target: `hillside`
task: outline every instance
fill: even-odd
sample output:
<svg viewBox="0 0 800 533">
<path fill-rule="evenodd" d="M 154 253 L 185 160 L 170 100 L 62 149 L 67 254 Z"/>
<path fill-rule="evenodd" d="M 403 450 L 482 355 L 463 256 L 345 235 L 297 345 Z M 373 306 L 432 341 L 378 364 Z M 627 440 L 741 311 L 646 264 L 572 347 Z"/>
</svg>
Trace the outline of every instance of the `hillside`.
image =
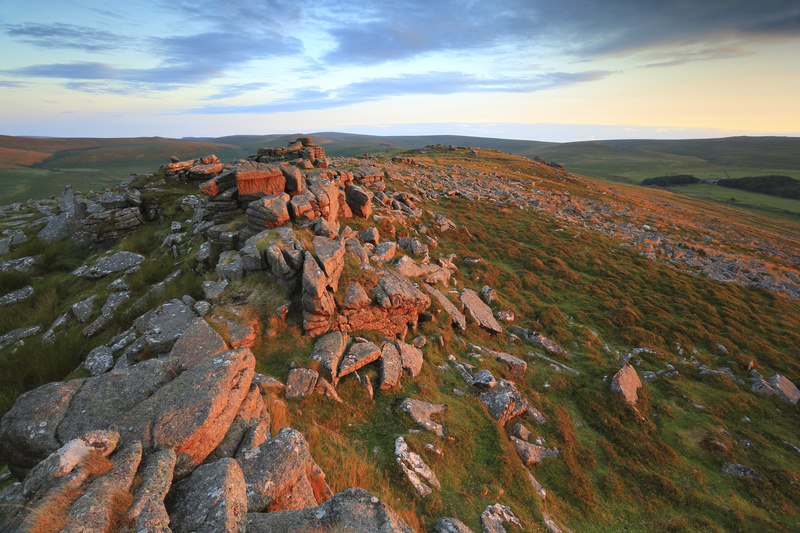
<svg viewBox="0 0 800 533">
<path fill-rule="evenodd" d="M 308 531 L 796 531 L 800 526 L 800 390 L 800 255 L 800 225 L 652 189 L 592 180 L 529 158 L 488 149 L 436 145 L 389 154 L 334 158 L 330 152 L 372 140 L 320 133 L 297 144 L 294 136 L 267 138 L 221 138 L 219 146 L 253 146 L 248 161 L 208 157 L 209 141 L 196 141 L 200 152 L 125 179 L 117 188 L 100 193 L 64 192 L 60 199 L 31 201 L 2 207 L 0 250 L 0 439 L 0 530 L 53 530 L 80 525 L 94 530 L 189 529 L 204 521 L 214 530 Z"/>
</svg>

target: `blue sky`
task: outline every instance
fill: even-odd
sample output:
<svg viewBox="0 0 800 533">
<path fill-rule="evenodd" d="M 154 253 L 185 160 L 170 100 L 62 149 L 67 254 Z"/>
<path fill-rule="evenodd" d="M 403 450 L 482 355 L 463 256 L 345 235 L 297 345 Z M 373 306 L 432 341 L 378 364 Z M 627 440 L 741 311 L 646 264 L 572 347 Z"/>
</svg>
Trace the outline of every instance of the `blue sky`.
<svg viewBox="0 0 800 533">
<path fill-rule="evenodd" d="M 463 134 L 556 141 L 632 137 L 669 138 L 737 135 L 800 135 L 800 3 L 796 0 L 666 0 L 654 2 L 643 0 L 502 0 L 293 1 L 277 0 L 130 0 L 125 2 L 85 0 L 0 0 L 0 134 L 70 136 L 209 136 L 326 131 L 383 134 Z"/>
</svg>

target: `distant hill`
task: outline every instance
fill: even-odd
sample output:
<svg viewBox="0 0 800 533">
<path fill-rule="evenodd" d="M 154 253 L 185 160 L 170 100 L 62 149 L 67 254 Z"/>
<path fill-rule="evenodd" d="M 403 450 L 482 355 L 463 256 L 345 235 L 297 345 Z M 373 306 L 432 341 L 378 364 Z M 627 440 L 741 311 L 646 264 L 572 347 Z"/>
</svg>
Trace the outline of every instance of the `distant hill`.
<svg viewBox="0 0 800 533">
<path fill-rule="evenodd" d="M 436 144 L 484 148 L 563 164 L 570 172 L 600 179 L 636 184 L 656 176 L 687 174 L 705 180 L 773 174 L 800 178 L 800 137 L 734 137 L 717 139 L 667 140 L 615 140 L 560 143 L 454 135 L 380 136 L 333 132 L 317 132 L 308 134 L 237 135 L 214 138 L 191 138 L 175 139 L 158 137 L 109 139 L 95 138 L 61 138 L 0 136 L 0 204 L 60 194 L 66 184 L 73 184 L 78 190 L 114 186 L 129 172 L 148 172 L 169 160 L 170 155 L 188 159 L 202 153 L 216 155 L 223 160 L 237 159 L 256 152 L 259 148 L 285 145 L 300 135 L 310 135 L 316 144 L 324 147 L 328 155 L 349 157 L 378 152 L 393 153 Z"/>
</svg>

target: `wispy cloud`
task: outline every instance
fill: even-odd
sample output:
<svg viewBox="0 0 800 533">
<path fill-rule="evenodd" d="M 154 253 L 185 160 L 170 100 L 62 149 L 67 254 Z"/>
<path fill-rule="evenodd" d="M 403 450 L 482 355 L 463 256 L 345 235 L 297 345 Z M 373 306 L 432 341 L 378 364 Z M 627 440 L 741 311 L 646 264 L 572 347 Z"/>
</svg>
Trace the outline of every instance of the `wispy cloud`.
<svg viewBox="0 0 800 533">
<path fill-rule="evenodd" d="M 231 98 L 270 86 L 270 83 L 253 82 L 251 83 L 230 85 L 222 88 L 220 91 L 212 95 L 202 98 L 205 100 L 215 100 Z"/>
<path fill-rule="evenodd" d="M 207 106 L 180 111 L 179 114 L 209 114 L 254 113 L 267 114 L 281 112 L 304 111 L 334 108 L 396 96 L 424 94 L 433 95 L 444 95 L 465 92 L 494 92 L 521 93 L 539 91 L 563 86 L 595 81 L 610 75 L 611 71 L 589 71 L 576 73 L 553 72 L 526 79 L 502 77 L 494 78 L 481 78 L 458 72 L 432 72 L 421 74 L 409 74 L 395 77 L 371 79 L 353 83 L 331 90 L 323 90 L 311 87 L 295 91 L 291 97 L 264 104 L 248 105 Z"/>
<path fill-rule="evenodd" d="M 4 80 L 0 80 L 0 87 L 15 88 L 23 87 L 27 85 L 27 84 L 20 82 L 10 81 Z"/>
<path fill-rule="evenodd" d="M 51 49 L 76 49 L 95 53 L 118 49 L 120 38 L 109 32 L 90 27 L 59 23 L 45 24 L 27 22 L 22 24 L 10 24 L 2 26 L 3 32 L 12 37 L 17 38 L 26 43 L 37 47 Z"/>
</svg>

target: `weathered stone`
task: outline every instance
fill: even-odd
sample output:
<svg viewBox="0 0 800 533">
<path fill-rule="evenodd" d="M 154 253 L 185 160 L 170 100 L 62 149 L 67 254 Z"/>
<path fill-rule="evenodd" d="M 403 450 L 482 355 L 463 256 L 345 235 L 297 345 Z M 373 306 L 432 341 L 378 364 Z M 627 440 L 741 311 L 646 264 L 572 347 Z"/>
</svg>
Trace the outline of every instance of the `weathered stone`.
<svg viewBox="0 0 800 533">
<path fill-rule="evenodd" d="M 514 446 L 517 453 L 522 460 L 524 465 L 527 466 L 541 462 L 543 459 L 551 457 L 556 457 L 560 454 L 557 449 L 551 449 L 533 444 L 512 436 L 508 437 Z"/>
<path fill-rule="evenodd" d="M 530 344 L 537 347 L 548 351 L 557 355 L 565 354 L 567 353 L 554 342 L 540 333 L 512 325 L 508 327 L 508 331 L 518 336 Z"/>
<path fill-rule="evenodd" d="M 340 243 L 323 236 L 317 236 L 313 238 L 312 243 L 319 263 L 327 277 L 328 284 L 335 292 L 338 288 L 338 281 L 344 267 L 344 259 L 345 247 Z"/>
<path fill-rule="evenodd" d="M 174 484 L 168 498 L 168 507 L 172 533 L 193 533 L 244 532 L 246 525 L 247 501 L 244 476 L 236 460 L 229 458 L 223 458 L 213 463 L 200 466 L 194 470 L 190 476 Z"/>
<path fill-rule="evenodd" d="M 480 294 L 482 298 L 486 304 L 490 305 L 499 301 L 499 299 L 495 290 L 489 286 L 486 285 L 481 288 Z"/>
<path fill-rule="evenodd" d="M 454 518 L 444 517 L 440 517 L 434 526 L 434 531 L 437 533 L 474 533 L 470 528 L 460 521 Z"/>
<path fill-rule="evenodd" d="M 235 416 L 243 399 L 247 395 L 254 371 L 255 359 L 248 348 L 241 348 L 221 353 L 186 371 L 139 404 L 118 421 L 118 426 L 125 441 L 141 440 L 146 450 L 172 448 L 178 457 L 174 475 L 179 478 L 189 473 L 219 445 Z"/>
<path fill-rule="evenodd" d="M 349 284 L 345 290 L 345 294 L 342 300 L 341 306 L 343 309 L 354 310 L 358 310 L 366 308 L 371 304 L 371 300 L 369 296 L 363 288 L 357 281 Z"/>
<path fill-rule="evenodd" d="M 722 465 L 722 473 L 727 476 L 731 477 L 750 478 L 761 479 L 761 475 L 753 469 L 742 464 L 738 464 L 727 462 Z"/>
<path fill-rule="evenodd" d="M 527 367 L 527 363 L 524 361 L 507 353 L 485 349 L 485 351 L 496 358 L 498 360 L 506 364 L 510 368 L 511 374 L 515 379 L 519 379 L 523 377 Z"/>
<path fill-rule="evenodd" d="M 340 360 L 346 348 L 348 337 L 346 333 L 337 331 L 322 335 L 316 342 L 311 353 L 311 358 L 316 361 L 320 361 L 320 373 L 335 384 L 338 378 L 338 369 Z"/>
<path fill-rule="evenodd" d="M 350 533 L 415 533 L 412 529 L 387 505 L 361 488 L 356 487 L 340 492 L 321 505 L 300 510 L 265 513 L 251 513 L 247 515 L 247 533 L 293 533 L 301 531 L 316 531 L 323 532 L 346 531 Z"/>
<path fill-rule="evenodd" d="M 395 389 L 399 386 L 402 375 L 402 361 L 399 352 L 393 343 L 386 343 L 382 344 L 381 355 L 381 375 L 379 388 L 382 390 L 391 390 Z"/>
<path fill-rule="evenodd" d="M 444 411 L 446 406 L 443 404 L 433 404 L 423 401 L 407 398 L 401 403 L 400 408 L 408 414 L 413 420 L 426 429 L 433 432 L 439 436 L 444 438 L 444 429 L 443 425 L 433 421 L 432 417 L 440 414 Z"/>
<path fill-rule="evenodd" d="M 416 377 L 420 372 L 424 362 L 423 353 L 419 348 L 401 341 L 396 341 L 395 344 L 400 354 L 402 367 L 403 369 L 407 369 L 411 372 L 412 377 Z"/>
<path fill-rule="evenodd" d="M 220 256 L 219 261 L 216 267 L 216 272 L 222 280 L 231 281 L 241 281 L 244 277 L 244 265 L 240 255 L 234 251 L 225 251 Z"/>
<path fill-rule="evenodd" d="M 284 426 L 277 435 L 259 446 L 245 452 L 238 459 L 244 475 L 247 492 L 248 512 L 268 512 L 300 509 L 318 505 L 329 499 L 332 493 L 324 479 L 325 475 L 310 455 L 308 444 L 300 433 Z"/>
<path fill-rule="evenodd" d="M 280 166 L 242 160 L 236 164 L 235 171 L 237 186 L 240 195 L 251 195 L 255 194 L 268 195 L 277 195 L 283 193 L 286 187 L 286 179 L 282 171 Z"/>
<path fill-rule="evenodd" d="M 462 330 L 466 330 L 466 316 L 453 304 L 451 300 L 438 290 L 427 284 L 423 284 L 423 286 L 428 293 L 434 296 L 447 313 L 449 313 L 451 317 L 451 321 L 452 325 L 457 327 Z"/>
<path fill-rule="evenodd" d="M 109 472 L 95 479 L 86 490 L 84 494 L 77 499 L 70 508 L 68 526 L 61 530 L 66 533 L 76 533 L 88 531 L 110 531 L 115 519 L 113 506 L 108 504 L 119 494 L 129 492 L 133 484 L 137 469 L 142 457 L 142 446 L 138 442 L 130 445 L 111 456 L 112 468 Z"/>
<path fill-rule="evenodd" d="M 180 367 L 184 370 L 195 366 L 208 358 L 228 349 L 228 345 L 220 335 L 202 318 L 196 316 L 172 347 L 169 356 L 174 357 Z"/>
<path fill-rule="evenodd" d="M 484 533 L 507 533 L 502 522 L 507 522 L 521 528 L 522 524 L 509 507 L 499 504 L 496 504 L 487 506 L 481 515 L 481 520 Z"/>
<path fill-rule="evenodd" d="M 16 290 L 6 294 L 0 298 L 0 307 L 12 305 L 23 302 L 31 297 L 34 293 L 34 289 L 30 285 L 20 289 Z"/>
<path fill-rule="evenodd" d="M 488 369 L 481 369 L 476 372 L 472 378 L 472 385 L 484 390 L 491 389 L 496 386 L 497 382 L 494 377 Z"/>
<path fill-rule="evenodd" d="M 376 261 L 383 262 L 387 262 L 393 260 L 396 254 L 397 244 L 392 241 L 384 241 L 376 246 L 374 252 L 373 257 Z"/>
<path fill-rule="evenodd" d="M 43 327 L 42 325 L 19 328 L 10 332 L 0 336 L 0 350 L 6 347 L 38 334 L 42 331 Z"/>
<path fill-rule="evenodd" d="M 112 273 L 123 271 L 139 265 L 144 261 L 145 257 L 142 255 L 126 251 L 116 252 L 113 256 L 103 258 L 93 265 L 78 275 L 91 279 L 98 279 Z"/>
<path fill-rule="evenodd" d="M 441 485 L 436 475 L 417 453 L 409 448 L 403 436 L 396 438 L 395 445 L 395 450 L 396 460 L 420 496 L 424 497 L 433 492 L 431 488 L 419 479 L 420 476 L 437 489 L 441 491 Z"/>
<path fill-rule="evenodd" d="M 155 354 L 167 353 L 171 350 L 178 339 L 187 329 L 196 316 L 190 307 L 179 300 L 173 299 L 159 307 L 148 318 L 144 334 L 148 346 Z"/>
<path fill-rule="evenodd" d="M 354 217 L 368 218 L 372 212 L 372 204 L 373 192 L 356 185 L 352 185 L 347 189 L 346 196 L 346 201 Z"/>
<path fill-rule="evenodd" d="M 166 533 L 169 529 L 170 520 L 164 504 L 164 500 L 172 484 L 173 473 L 176 460 L 176 455 L 173 450 L 169 449 L 153 453 L 145 457 L 139 469 L 139 475 L 141 482 L 134 492 L 132 503 L 126 514 L 126 521 L 134 526 L 135 531 Z"/>
<path fill-rule="evenodd" d="M 272 228 L 280 226 L 289 221 L 289 216 L 288 205 L 290 198 L 288 194 L 284 193 L 266 196 L 256 201 L 251 202 L 248 207 L 246 212 L 246 216 L 248 224 L 253 230 L 261 231 L 265 228 Z"/>
<path fill-rule="evenodd" d="M 362 242 L 371 244 L 376 245 L 380 242 L 378 229 L 374 227 L 367 227 L 360 231 L 357 235 L 358 240 Z"/>
<path fill-rule="evenodd" d="M 626 361 L 621 370 L 616 373 L 611 382 L 611 390 L 619 393 L 623 395 L 625 400 L 632 404 L 636 404 L 637 400 L 637 390 L 643 386 L 634 368 Z"/>
<path fill-rule="evenodd" d="M 800 399 L 800 390 L 788 379 L 780 374 L 776 374 L 767 381 L 778 396 L 782 399 L 793 404 L 797 404 Z"/>
<path fill-rule="evenodd" d="M 285 395 L 286 399 L 297 398 L 302 398 L 314 392 L 315 387 L 319 376 L 317 372 L 312 369 L 302 368 L 295 368 L 290 371 L 287 379 Z"/>
<path fill-rule="evenodd" d="M 36 272 L 42 256 L 32 256 L 0 262 L 0 272 L 5 272 L 14 271 L 32 274 Z"/>
<path fill-rule="evenodd" d="M 5 414 L 0 422 L 0 454 L 11 470 L 17 477 L 22 478 L 28 470 L 62 446 L 55 434 L 66 414 L 73 397 L 83 384 L 85 380 L 79 379 L 65 382 L 56 382 L 47 384 L 27 392 L 20 396 L 9 411 Z"/>
<path fill-rule="evenodd" d="M 343 403 L 343 401 L 336 391 L 332 384 L 322 377 L 318 377 L 314 391 L 314 392 L 321 395 L 326 397 L 339 403 Z"/>
<path fill-rule="evenodd" d="M 79 322 L 84 323 L 90 318 L 93 310 L 95 296 L 93 295 L 73 305 L 72 304 L 71 309 L 72 313 Z"/>
<path fill-rule="evenodd" d="M 491 310 L 478 296 L 472 289 L 464 288 L 460 295 L 460 300 L 467 310 L 472 318 L 482 327 L 488 330 L 492 333 L 502 333 L 503 329 L 494 317 Z"/>
<path fill-rule="evenodd" d="M 530 431 L 526 427 L 519 423 L 515 423 L 512 429 L 513 435 L 518 438 L 525 441 L 529 441 L 530 435 Z"/>
<path fill-rule="evenodd" d="M 84 361 L 84 367 L 89 371 L 92 376 L 97 376 L 106 372 L 112 368 L 114 364 L 113 351 L 107 346 L 103 345 L 91 350 Z"/>
<path fill-rule="evenodd" d="M 357 342 L 352 345 L 345 356 L 340 362 L 337 376 L 334 382 L 334 386 L 343 376 L 356 371 L 366 365 L 378 359 L 381 354 L 381 350 L 373 343 L 368 341 L 366 342 Z"/>
<path fill-rule="evenodd" d="M 81 381 L 79 390 L 70 401 L 69 407 L 58 427 L 57 436 L 62 443 L 79 437 L 92 430 L 108 428 L 174 378 L 175 370 L 169 361 L 153 359 L 137 364 L 123 371 L 107 373 Z"/>
<path fill-rule="evenodd" d="M 202 286 L 206 300 L 213 300 L 217 298 L 222 293 L 229 283 L 227 280 L 216 281 L 203 281 Z"/>
<path fill-rule="evenodd" d="M 500 380 L 492 389 L 484 391 L 480 395 L 481 402 L 485 405 L 490 416 L 503 426 L 511 419 L 526 411 L 531 406 L 526 398 L 521 395 L 512 382 L 505 380 Z"/>
<path fill-rule="evenodd" d="M 62 213 L 62 214 L 49 217 L 49 220 L 45 226 L 37 234 L 38 238 L 46 242 L 51 242 L 63 239 L 69 237 L 69 232 L 67 222 L 67 213 Z"/>
<path fill-rule="evenodd" d="M 530 472 L 526 470 L 527 475 L 532 487 L 533 487 L 540 499 L 545 500 L 546 496 L 546 490 L 535 478 Z"/>
</svg>

